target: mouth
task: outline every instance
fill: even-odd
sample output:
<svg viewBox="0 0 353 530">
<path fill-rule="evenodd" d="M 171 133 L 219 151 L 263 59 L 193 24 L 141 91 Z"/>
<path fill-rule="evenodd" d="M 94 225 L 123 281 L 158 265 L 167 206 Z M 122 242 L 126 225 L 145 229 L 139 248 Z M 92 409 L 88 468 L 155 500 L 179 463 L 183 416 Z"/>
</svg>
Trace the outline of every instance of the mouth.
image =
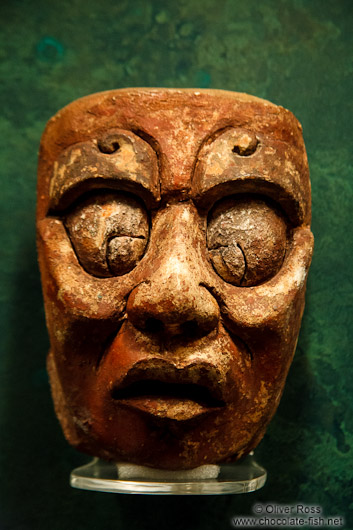
<svg viewBox="0 0 353 530">
<path fill-rule="evenodd" d="M 155 366 L 149 369 L 141 367 L 133 368 L 124 379 L 122 383 L 114 387 L 111 393 L 112 398 L 118 403 L 159 418 L 165 418 L 178 421 L 185 421 L 218 411 L 225 406 L 225 402 L 222 398 L 220 387 L 214 379 L 215 374 L 203 365 L 189 367 L 179 370 L 169 364 L 162 369 L 160 365 L 156 371 Z M 158 377 L 154 376 L 157 371 Z"/>
</svg>

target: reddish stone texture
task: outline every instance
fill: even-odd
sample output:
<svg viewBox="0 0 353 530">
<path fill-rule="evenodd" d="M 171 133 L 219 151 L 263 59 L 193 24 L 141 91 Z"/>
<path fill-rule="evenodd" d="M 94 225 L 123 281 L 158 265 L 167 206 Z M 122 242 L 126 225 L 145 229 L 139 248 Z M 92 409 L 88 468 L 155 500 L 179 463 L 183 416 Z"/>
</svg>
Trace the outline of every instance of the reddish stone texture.
<svg viewBox="0 0 353 530">
<path fill-rule="evenodd" d="M 105 458 L 167 469 L 188 469 L 204 464 L 236 460 L 257 446 L 279 402 L 296 344 L 303 310 L 306 279 L 314 244 L 310 228 L 310 179 L 300 124 L 288 110 L 249 95 L 214 90 L 124 89 L 95 94 L 69 104 L 50 120 L 42 138 L 39 165 L 37 224 L 39 257 L 50 343 L 48 366 L 56 411 L 68 441 L 82 451 Z"/>
</svg>

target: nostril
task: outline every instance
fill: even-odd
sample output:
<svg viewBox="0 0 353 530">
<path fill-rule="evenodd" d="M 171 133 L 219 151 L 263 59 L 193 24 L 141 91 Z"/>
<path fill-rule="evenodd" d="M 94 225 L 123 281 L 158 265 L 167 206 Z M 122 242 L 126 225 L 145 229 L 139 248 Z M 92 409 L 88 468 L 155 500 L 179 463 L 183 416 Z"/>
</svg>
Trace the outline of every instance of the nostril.
<svg viewBox="0 0 353 530">
<path fill-rule="evenodd" d="M 154 317 L 148 317 L 145 321 L 143 328 L 145 332 L 154 334 L 176 336 L 176 335 L 180 336 L 184 339 L 188 340 L 192 340 L 200 335 L 200 326 L 196 320 L 192 320 L 181 323 L 177 322 L 165 324 L 160 320 Z"/>
<path fill-rule="evenodd" d="M 183 323 L 180 327 L 180 334 L 186 339 L 193 339 L 197 337 L 200 333 L 200 328 L 197 321 L 195 320 L 191 320 Z"/>
<path fill-rule="evenodd" d="M 146 319 L 144 327 L 145 331 L 151 333 L 162 333 L 164 330 L 164 326 L 163 322 L 154 317 L 150 317 Z"/>
</svg>

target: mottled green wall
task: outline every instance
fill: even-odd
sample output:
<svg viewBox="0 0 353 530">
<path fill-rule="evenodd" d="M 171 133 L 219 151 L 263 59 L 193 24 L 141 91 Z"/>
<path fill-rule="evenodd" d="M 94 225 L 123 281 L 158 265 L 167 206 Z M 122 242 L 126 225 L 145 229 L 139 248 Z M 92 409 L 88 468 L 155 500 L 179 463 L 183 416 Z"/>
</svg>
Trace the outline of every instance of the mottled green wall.
<svg viewBox="0 0 353 530">
<path fill-rule="evenodd" d="M 1 465 L 0 528 L 12 530 L 149 529 L 155 528 L 230 529 L 230 518 L 238 513 L 249 514 L 254 501 L 266 502 L 320 504 L 327 515 L 336 513 L 347 518 L 346 528 L 353 528 L 353 505 L 352 294 L 352 274 L 353 108 L 353 0 L 245 0 L 121 1 L 67 0 L 3 0 L 1 19 L 1 148 L 1 260 L 0 461 Z M 73 99 L 97 91 L 128 86 L 209 87 L 248 92 L 290 108 L 302 122 L 311 168 L 313 195 L 313 230 L 317 240 L 309 284 L 306 309 L 299 345 L 280 408 L 257 452 L 257 458 L 269 470 L 268 484 L 260 492 L 242 496 L 169 498 L 109 495 L 72 490 L 68 485 L 69 471 L 87 459 L 67 446 L 53 412 L 45 368 L 45 355 L 48 347 L 36 261 L 34 227 L 36 155 L 42 129 L 51 115 Z"/>
</svg>

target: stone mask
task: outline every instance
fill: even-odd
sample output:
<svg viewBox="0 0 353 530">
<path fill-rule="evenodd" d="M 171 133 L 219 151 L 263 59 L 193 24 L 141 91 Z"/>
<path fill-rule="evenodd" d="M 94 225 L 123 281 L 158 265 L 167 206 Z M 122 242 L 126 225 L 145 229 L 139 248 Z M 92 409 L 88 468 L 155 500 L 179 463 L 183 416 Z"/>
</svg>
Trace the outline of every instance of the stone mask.
<svg viewBox="0 0 353 530">
<path fill-rule="evenodd" d="M 50 341 L 48 367 L 56 412 L 68 441 L 80 450 L 102 458 L 168 469 L 188 469 L 204 464 L 236 460 L 256 447 L 277 407 L 295 349 L 303 311 L 307 271 L 311 261 L 313 238 L 310 229 L 310 186 L 307 160 L 300 125 L 290 111 L 250 95 L 212 90 L 126 89 L 95 94 L 71 103 L 50 120 L 43 136 L 40 150 L 37 217 L 39 257 Z"/>
</svg>

